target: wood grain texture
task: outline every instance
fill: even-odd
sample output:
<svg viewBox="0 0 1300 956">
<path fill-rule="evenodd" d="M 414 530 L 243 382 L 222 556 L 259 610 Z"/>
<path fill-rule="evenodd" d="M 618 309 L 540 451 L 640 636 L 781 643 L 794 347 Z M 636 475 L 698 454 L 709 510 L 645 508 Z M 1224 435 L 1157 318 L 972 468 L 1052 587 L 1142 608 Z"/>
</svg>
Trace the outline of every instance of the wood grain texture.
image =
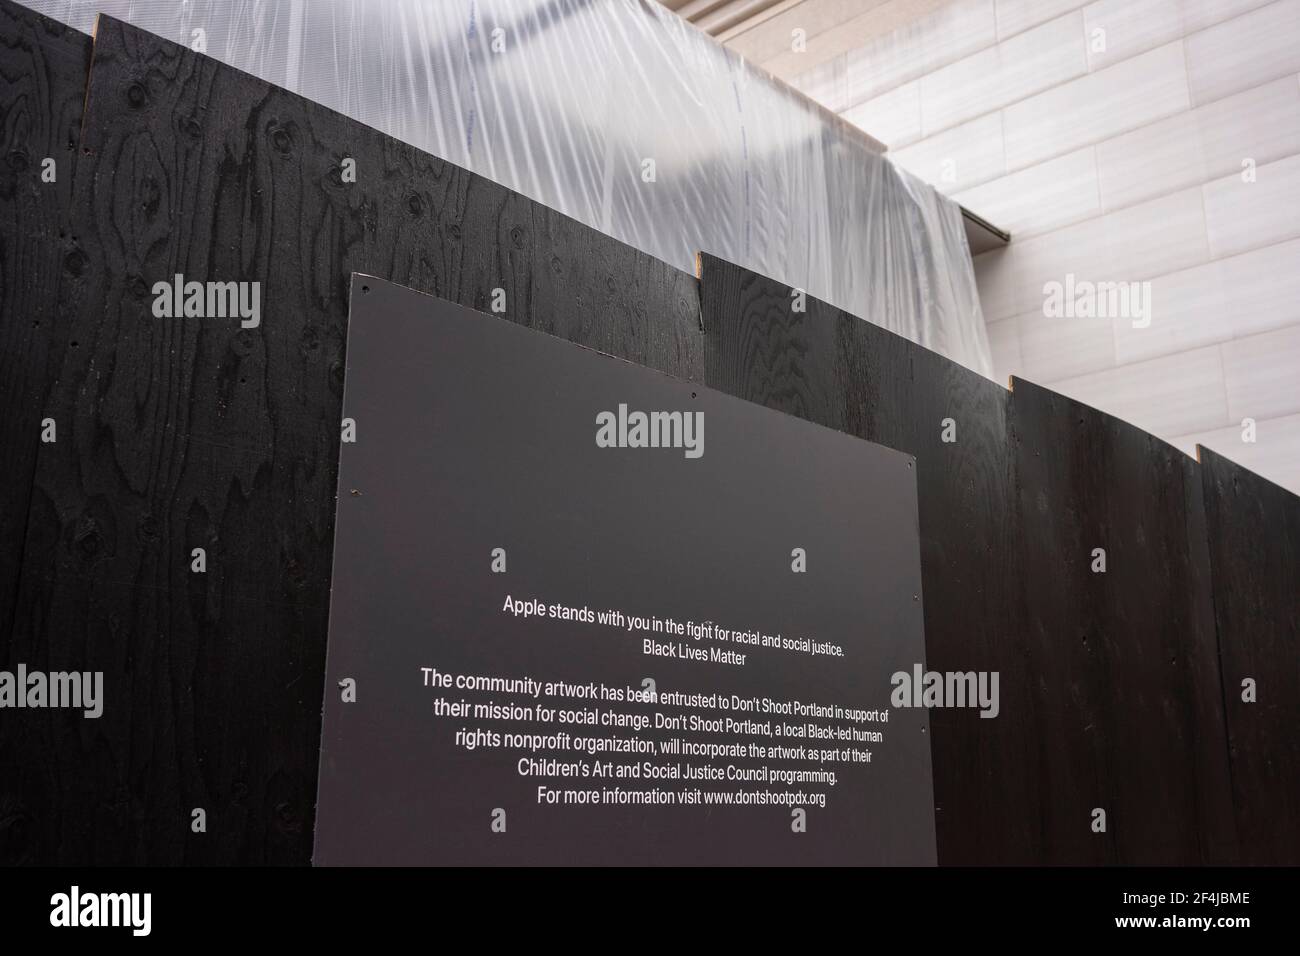
<svg viewBox="0 0 1300 956">
<path fill-rule="evenodd" d="M 310 859 L 330 574 L 348 293 L 351 272 L 365 272 L 486 311 L 497 287 L 506 290 L 506 318 L 685 378 L 702 377 L 696 280 L 515 193 L 284 91 L 117 21 L 101 16 L 94 47 L 80 160 L 87 171 L 71 201 L 89 289 L 69 302 L 70 340 L 53 400 L 61 440 L 40 450 L 13 644 L 33 658 L 105 673 L 107 705 L 102 719 L 29 718 L 10 738 L 36 769 L 5 795 L 31 822 L 31 858 L 48 863 L 306 863 Z M 262 326 L 243 330 L 236 319 L 155 319 L 152 285 L 180 273 L 188 280 L 261 282 Z M 207 834 L 190 832 L 191 809 L 207 810 Z M 207 572 L 190 571 L 191 549 L 206 548 Z M 357 182 L 343 182 L 343 159 L 356 159 Z"/>
<path fill-rule="evenodd" d="M 1243 864 L 1294 865 L 1300 860 L 1300 723 L 1300 523 L 1300 498 L 1208 449 L 1199 446 L 1219 651 L 1221 660 L 1234 800 Z M 1242 681 L 1249 677 L 1256 682 L 1257 701 L 1244 702 Z"/>
<path fill-rule="evenodd" d="M 538 204 L 300 98 L 114 20 L 101 17 L 87 84 L 89 40 L 0 0 L 0 451 L 0 665 L 104 671 L 107 703 L 99 721 L 56 710 L 7 711 L 0 725 L 0 863 L 304 863 L 310 860 L 350 274 L 363 271 L 485 311 L 497 287 L 506 290 L 507 318 L 916 456 L 928 668 L 1000 672 L 1000 717 L 983 721 L 974 710 L 939 710 L 930 715 L 940 863 L 1294 863 L 1300 860 L 1300 669 L 1300 499 L 1206 450 L 1200 468 L 1148 434 L 1061 396 L 1019 381 L 1014 395 L 928 350 L 813 299 L 795 313 L 789 287 L 703 255 L 702 283 Z M 243 330 L 235 319 L 154 319 L 151 286 L 178 273 L 189 279 L 261 283 L 262 326 Z M 54 416 L 59 441 L 41 445 L 35 423 Z M 40 184 L 40 158 L 59 159 L 57 183 Z M 1091 807 L 1108 808 L 1107 834 L 1089 831 Z M 1090 573 L 1091 547 L 1107 548 L 1107 574 Z M 1240 701 L 1241 678 L 1259 681 L 1259 703 Z M 190 572 L 191 548 L 207 549 L 207 573 Z M 207 811 L 208 833 L 190 832 L 192 809 Z M 357 183 L 342 181 L 342 159 L 356 159 Z M 957 442 L 941 440 L 945 418 L 954 419 Z"/>
<path fill-rule="evenodd" d="M 1198 465 L 1178 450 L 1122 421 L 1042 388 L 1015 378 L 1011 407 L 1026 638 L 1036 675 L 1036 722 L 1045 772 L 1038 781 L 1048 862 L 1128 865 L 1233 863 L 1236 853 L 1205 528 Z M 1090 826 L 1094 807 L 1106 810 L 1107 832 L 1094 834 Z M 1095 548 L 1105 549 L 1106 572 L 1093 572 Z"/>
<path fill-rule="evenodd" d="M 71 299 L 84 280 L 86 260 L 78 246 L 69 206 L 77 168 L 77 145 L 90 55 L 90 39 L 6 0 L 0 0 L 0 219 L 0 583 L 0 667 L 10 670 L 19 663 L 48 670 L 52 657 L 26 645 L 15 645 L 11 638 L 20 585 L 32 487 L 46 406 L 66 347 L 70 323 L 58 304 L 61 295 Z M 72 724 L 44 713 L 6 711 L 0 722 L 0 863 L 38 862 L 38 810 L 60 784 L 48 761 L 54 733 L 70 733 Z M 45 160 L 53 160 L 54 182 L 44 180 Z"/>
<path fill-rule="evenodd" d="M 66 339 L 67 325 L 57 307 L 57 290 L 62 283 L 75 283 L 85 264 L 72 239 L 69 212 L 85 86 L 89 66 L 90 38 L 42 17 L 8 0 L 0 0 L 0 443 L 3 477 L 0 481 L 0 642 L 10 634 L 44 406 Z M 45 160 L 54 160 L 54 182 L 43 181 Z"/>
<path fill-rule="evenodd" d="M 931 715 L 937 837 L 940 864 L 1031 863 L 1044 859 L 1038 792 L 1044 745 L 1030 715 L 1034 676 L 1016 619 L 1018 560 L 1007 431 L 1007 390 L 901 337 L 808 297 L 805 313 L 792 310 L 791 288 L 708 255 L 701 257 L 701 303 L 706 342 L 706 385 L 913 455 L 917 459 L 927 666 L 944 671 L 999 670 L 1002 714 L 996 719 L 980 719 L 976 710 L 936 710 Z M 943 419 L 955 421 L 957 442 L 943 442 Z"/>
</svg>

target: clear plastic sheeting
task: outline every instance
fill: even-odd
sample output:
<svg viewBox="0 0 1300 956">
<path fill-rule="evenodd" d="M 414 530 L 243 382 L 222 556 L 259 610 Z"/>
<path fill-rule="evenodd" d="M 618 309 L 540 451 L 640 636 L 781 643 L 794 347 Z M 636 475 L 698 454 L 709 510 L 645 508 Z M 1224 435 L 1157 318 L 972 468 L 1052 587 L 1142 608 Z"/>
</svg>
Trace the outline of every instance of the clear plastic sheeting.
<svg viewBox="0 0 1300 956">
<path fill-rule="evenodd" d="M 198 50 L 481 174 L 689 272 L 700 249 L 785 282 L 989 375 L 991 359 L 959 206 L 886 160 L 872 140 L 649 0 L 24 0 L 30 7 L 89 33 L 99 11 Z"/>
</svg>

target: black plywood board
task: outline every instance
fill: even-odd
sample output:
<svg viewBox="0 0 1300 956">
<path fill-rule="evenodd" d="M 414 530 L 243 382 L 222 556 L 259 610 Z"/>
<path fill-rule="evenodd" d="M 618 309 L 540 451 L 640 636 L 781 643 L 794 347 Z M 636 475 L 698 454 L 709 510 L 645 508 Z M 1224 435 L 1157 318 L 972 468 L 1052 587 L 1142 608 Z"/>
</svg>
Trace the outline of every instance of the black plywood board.
<svg viewBox="0 0 1300 956">
<path fill-rule="evenodd" d="M 0 0 L 0 443 L 3 477 L 0 481 L 0 642 L 6 642 L 10 633 L 28 514 L 29 494 L 42 432 L 43 409 L 66 342 L 66 322 L 57 308 L 59 286 L 78 282 L 85 264 L 73 237 L 70 206 L 91 43 L 90 38 L 7 0 Z"/>
<path fill-rule="evenodd" d="M 703 374 L 695 279 L 528 199 L 287 92 L 105 16 L 97 26 L 73 216 L 88 286 L 58 303 L 70 321 L 69 345 L 50 407 L 58 422 L 59 442 L 40 448 L 13 642 L 76 668 L 105 671 L 105 714 L 98 721 L 28 716 L 11 738 L 48 784 L 11 795 L 31 823 L 33 858 L 42 862 L 201 863 L 306 863 L 309 859 L 318 749 L 349 280 L 353 271 L 370 272 L 487 312 L 503 288 L 508 319 L 686 378 Z M 188 280 L 260 282 L 261 326 L 241 329 L 239 319 L 155 319 L 152 288 L 179 273 Z M 206 548 L 206 573 L 191 571 L 193 548 Z M 193 809 L 206 810 L 207 833 L 191 832 Z M 344 159 L 356 160 L 356 183 L 344 182 Z"/>
<path fill-rule="evenodd" d="M 0 221 L 0 472 L 0 668 L 13 672 L 17 664 L 52 670 L 64 657 L 55 651 L 12 640 L 33 482 L 47 404 L 67 343 L 70 322 L 59 306 L 60 294 L 70 299 L 84 280 L 86 260 L 78 246 L 70 203 L 77 166 L 77 148 L 91 46 L 90 38 L 7 0 L 0 0 Z M 48 713 L 27 713 L 25 721 L 11 710 L 0 717 L 0 864 L 41 861 L 34 819 L 61 784 L 48 758 L 54 727 L 68 728 L 70 721 Z"/>
<path fill-rule="evenodd" d="M 1026 634 L 1038 679 L 1038 726 L 1046 771 L 1040 784 L 1049 862 L 1186 865 L 1236 861 L 1221 692 L 1210 595 L 1210 575 L 1198 466 L 1189 456 L 1136 427 L 1024 380 L 1014 379 L 1012 408 Z M 1106 832 L 1093 832 L 1092 813 L 1104 809 Z"/>
<path fill-rule="evenodd" d="M 702 311 L 694 279 L 490 182 L 183 48 L 102 17 L 87 91 L 88 38 L 0 0 L 0 451 L 0 665 L 105 670 L 109 705 L 99 721 L 64 711 L 6 712 L 0 732 L 0 861 L 53 863 L 306 863 L 310 852 L 349 274 L 365 270 L 485 311 L 504 288 L 507 318 L 917 456 L 928 660 L 932 669 L 1000 671 L 1000 717 L 940 709 L 932 714 L 939 862 L 1231 862 L 1236 844 L 1223 789 L 1228 760 L 1243 862 L 1300 860 L 1297 635 L 1300 630 L 1297 498 L 1208 451 L 1200 473 L 1150 436 L 1021 382 L 1015 396 L 919 346 L 812 299 L 796 313 L 789 288 L 705 255 Z M 241 330 L 237 319 L 154 319 L 151 286 L 180 272 L 188 279 L 261 282 L 262 326 Z M 1078 546 L 1101 534 L 1116 543 L 1125 566 L 1144 569 L 1126 581 L 1080 582 Z M 1106 835 L 1086 829 L 1091 793 L 1111 802 Z M 1207 663 L 1206 613 L 1216 626 L 1221 673 Z M 58 442 L 39 443 L 43 416 L 56 418 Z M 1257 704 L 1240 700 L 1243 677 L 1259 681 Z M 207 549 L 207 573 L 189 571 L 193 547 Z M 39 181 L 44 157 L 57 159 L 56 183 Z M 207 811 L 208 833 L 190 831 L 192 809 Z M 356 159 L 357 182 L 343 182 L 343 159 Z M 950 416 L 958 441 L 940 440 Z"/>
<path fill-rule="evenodd" d="M 1300 860 L 1300 667 L 1300 498 L 1208 449 L 1199 448 L 1220 659 L 1222 670 L 1236 820 L 1243 864 L 1296 865 Z M 1254 680 L 1254 702 L 1246 701 L 1243 680 Z"/>
<path fill-rule="evenodd" d="M 1033 863 L 1041 858 L 1042 834 L 1037 810 L 1041 745 L 1030 707 L 1034 675 L 1016 623 L 1018 554 L 1011 495 L 1006 389 L 910 341 L 809 297 L 799 313 L 790 287 L 706 254 L 700 260 L 702 317 L 707 345 L 706 385 L 913 455 L 917 460 L 928 668 L 945 671 L 999 671 L 1001 714 L 993 719 L 980 718 L 976 709 L 934 710 L 931 724 L 939 863 Z M 954 442 L 943 442 L 945 418 L 956 427 Z"/>
</svg>

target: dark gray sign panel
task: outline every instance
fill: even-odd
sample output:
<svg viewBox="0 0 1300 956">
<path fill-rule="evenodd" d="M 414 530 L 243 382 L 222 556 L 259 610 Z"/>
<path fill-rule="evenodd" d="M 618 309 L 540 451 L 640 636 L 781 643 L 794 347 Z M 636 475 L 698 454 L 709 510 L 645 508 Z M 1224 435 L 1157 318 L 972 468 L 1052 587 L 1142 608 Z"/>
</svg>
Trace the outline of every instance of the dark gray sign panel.
<svg viewBox="0 0 1300 956">
<path fill-rule="evenodd" d="M 935 844 L 927 711 L 890 708 L 891 675 L 924 663 L 915 475 L 912 458 L 393 284 L 357 275 L 353 281 L 339 491 L 315 857 L 319 864 L 934 864 Z"/>
</svg>

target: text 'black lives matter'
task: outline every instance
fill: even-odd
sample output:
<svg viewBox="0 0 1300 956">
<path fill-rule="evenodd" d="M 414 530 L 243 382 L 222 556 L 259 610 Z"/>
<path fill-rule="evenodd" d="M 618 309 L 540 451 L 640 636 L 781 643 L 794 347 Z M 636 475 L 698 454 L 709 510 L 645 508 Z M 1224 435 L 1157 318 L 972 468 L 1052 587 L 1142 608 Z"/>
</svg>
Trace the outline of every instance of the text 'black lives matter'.
<svg viewBox="0 0 1300 956">
<path fill-rule="evenodd" d="M 903 454 L 379 280 L 357 276 L 353 282 L 344 414 L 356 422 L 356 440 L 342 445 L 315 858 L 318 864 L 934 864 L 935 844 L 928 716 L 924 710 L 890 710 L 890 675 L 925 660 L 914 461 Z M 610 421 L 638 427 L 635 411 L 659 440 L 612 442 Z"/>
</svg>

